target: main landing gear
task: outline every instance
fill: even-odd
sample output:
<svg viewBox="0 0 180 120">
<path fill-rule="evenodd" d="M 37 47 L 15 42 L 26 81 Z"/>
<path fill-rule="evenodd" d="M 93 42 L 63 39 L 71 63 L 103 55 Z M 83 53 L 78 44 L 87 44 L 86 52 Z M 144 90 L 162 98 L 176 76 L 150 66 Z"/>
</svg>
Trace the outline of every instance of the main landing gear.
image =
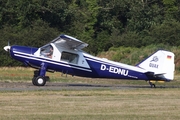
<svg viewBox="0 0 180 120">
<path fill-rule="evenodd" d="M 47 66 L 44 62 L 43 64 L 42 62 L 41 67 L 39 70 L 34 71 L 34 76 L 32 80 L 33 85 L 38 86 L 44 86 L 46 83 L 47 80 L 48 82 L 49 78 L 48 76 L 45 76 Z"/>
<path fill-rule="evenodd" d="M 41 77 L 43 76 L 37 76 L 35 74 L 32 80 L 33 85 L 38 86 L 44 86 L 46 83 L 46 81 L 49 81 L 49 77 L 47 76 Z M 40 72 L 38 71 L 33 71 L 36 72 Z"/>
</svg>

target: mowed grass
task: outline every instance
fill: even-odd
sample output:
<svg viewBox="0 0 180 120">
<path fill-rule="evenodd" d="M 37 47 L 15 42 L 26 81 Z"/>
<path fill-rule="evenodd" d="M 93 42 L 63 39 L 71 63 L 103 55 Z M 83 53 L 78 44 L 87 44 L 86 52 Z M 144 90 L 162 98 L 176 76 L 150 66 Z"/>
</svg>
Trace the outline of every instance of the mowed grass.
<svg viewBox="0 0 180 120">
<path fill-rule="evenodd" d="M 175 88 L 176 89 L 145 89 L 123 90 L 75 90 L 47 91 L 34 91 L 12 92 L 0 92 L 0 114 L 1 120 L 32 120 L 36 119 L 51 120 L 163 120 L 176 120 L 180 119 L 180 93 L 179 89 Z"/>
<path fill-rule="evenodd" d="M 180 120 L 180 85 L 179 78 L 180 77 L 176 76 L 176 80 L 173 82 L 162 84 L 157 85 L 161 87 L 151 89 L 150 87 L 143 88 L 139 87 L 131 89 L 100 89 L 87 89 L 89 90 L 81 89 L 76 90 L 71 89 L 53 90 L 42 90 L 26 91 L 28 90 L 20 91 L 0 91 L 0 119 L 3 120 L 63 120 L 162 120 Z M 118 85 L 118 84 L 139 86 L 140 85 L 144 86 L 144 85 L 148 86 L 147 82 L 141 81 L 133 81 L 117 80 L 95 79 L 91 79 L 75 77 L 67 76 L 65 75 L 61 76 L 61 73 L 47 73 L 51 78 L 52 82 L 82 83 L 93 84 L 101 84 Z M 0 70 L 1 74 L 0 78 L 1 82 L 30 82 L 33 74 L 34 69 L 22 68 L 1 68 Z"/>
</svg>

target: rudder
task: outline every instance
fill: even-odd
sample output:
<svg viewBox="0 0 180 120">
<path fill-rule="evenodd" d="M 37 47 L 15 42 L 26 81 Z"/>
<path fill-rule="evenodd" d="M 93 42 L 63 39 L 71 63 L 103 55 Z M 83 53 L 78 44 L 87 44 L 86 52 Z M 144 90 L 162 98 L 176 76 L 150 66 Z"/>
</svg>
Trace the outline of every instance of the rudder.
<svg viewBox="0 0 180 120">
<path fill-rule="evenodd" d="M 153 72 L 154 74 L 155 75 L 162 78 L 162 79 L 169 80 L 173 80 L 174 78 L 174 72 L 175 68 L 174 61 L 174 53 L 173 53 L 169 51 L 162 50 L 158 50 L 147 58 L 136 65 L 137 66 L 144 69 L 148 72 Z"/>
</svg>

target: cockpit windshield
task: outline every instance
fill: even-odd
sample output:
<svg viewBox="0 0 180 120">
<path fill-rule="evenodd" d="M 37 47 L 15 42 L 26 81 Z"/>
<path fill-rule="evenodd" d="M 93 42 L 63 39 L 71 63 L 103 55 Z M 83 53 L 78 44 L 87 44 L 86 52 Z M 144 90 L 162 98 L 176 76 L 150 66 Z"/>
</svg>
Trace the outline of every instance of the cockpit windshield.
<svg viewBox="0 0 180 120">
<path fill-rule="evenodd" d="M 53 48 L 50 44 L 41 48 L 40 55 L 45 57 L 52 58 L 53 52 Z"/>
</svg>

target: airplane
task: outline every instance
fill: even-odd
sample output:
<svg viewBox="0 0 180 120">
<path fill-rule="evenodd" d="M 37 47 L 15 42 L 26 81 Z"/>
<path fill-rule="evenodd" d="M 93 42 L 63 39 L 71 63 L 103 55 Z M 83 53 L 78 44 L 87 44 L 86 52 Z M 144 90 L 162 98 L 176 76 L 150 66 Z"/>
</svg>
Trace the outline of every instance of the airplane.
<svg viewBox="0 0 180 120">
<path fill-rule="evenodd" d="M 46 72 L 61 72 L 65 74 L 69 74 L 73 76 L 77 76 L 95 78 L 123 79 L 136 80 L 143 80 L 148 81 L 151 87 L 156 87 L 154 83 L 158 81 L 163 82 L 171 82 L 174 78 L 174 72 L 175 68 L 174 59 L 175 54 L 169 51 L 160 49 L 155 52 L 145 59 L 140 62 L 134 66 L 106 59 L 107 58 L 100 58 L 89 54 L 81 50 L 89 45 L 82 41 L 70 36 L 62 34 L 47 44 L 39 48 L 22 46 L 16 45 L 11 46 L 9 45 L 4 47 L 4 50 L 9 52 L 12 58 L 21 62 L 28 66 L 35 68 L 34 75 L 32 79 L 32 84 L 36 86 L 44 86 L 49 79 L 49 76 L 46 76 Z"/>
</svg>

